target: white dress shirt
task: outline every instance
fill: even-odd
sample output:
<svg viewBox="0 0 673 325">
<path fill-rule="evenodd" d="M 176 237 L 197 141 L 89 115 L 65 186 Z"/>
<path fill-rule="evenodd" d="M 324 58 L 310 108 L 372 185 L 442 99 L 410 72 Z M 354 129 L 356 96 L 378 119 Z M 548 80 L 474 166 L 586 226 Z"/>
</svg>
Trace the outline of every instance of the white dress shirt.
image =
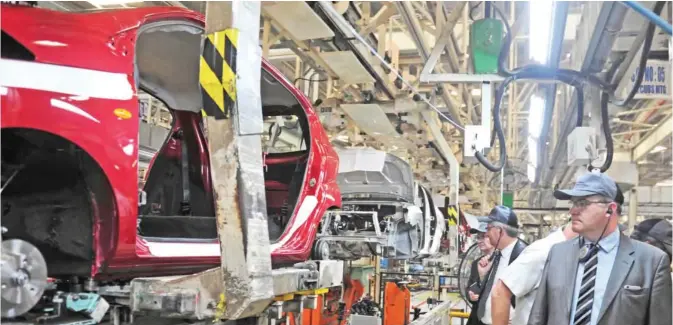
<svg viewBox="0 0 673 325">
<path fill-rule="evenodd" d="M 495 285 L 505 269 L 507 268 L 513 249 L 518 240 L 514 240 L 511 244 L 502 249 L 500 259 L 493 282 L 493 285 Z M 481 320 L 483 324 L 492 324 L 491 305 L 491 296 L 492 290 L 491 290 L 487 299 L 485 309 L 484 315 Z M 510 305 L 510 320 L 513 313 L 513 310 Z M 495 261 L 492 262 L 495 263 Z"/>
<path fill-rule="evenodd" d="M 506 267 L 501 276 L 500 279 L 516 297 L 516 307 L 513 316 L 510 308 L 510 316 L 511 324 L 527 324 L 535 300 L 536 292 L 540 282 L 546 260 L 553 245 L 565 241 L 566 239 L 561 228 L 546 237 L 534 242 L 525 249 L 512 264 Z"/>
</svg>

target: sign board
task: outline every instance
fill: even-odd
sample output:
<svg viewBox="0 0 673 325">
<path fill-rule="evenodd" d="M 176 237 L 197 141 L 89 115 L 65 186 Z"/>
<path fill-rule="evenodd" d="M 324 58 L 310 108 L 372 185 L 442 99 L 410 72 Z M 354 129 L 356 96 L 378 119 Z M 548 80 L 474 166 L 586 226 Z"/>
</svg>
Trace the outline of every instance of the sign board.
<svg viewBox="0 0 673 325">
<path fill-rule="evenodd" d="M 648 60 L 645 69 L 642 82 L 634 98 L 637 99 L 670 99 L 672 94 L 670 89 L 671 65 L 669 61 L 661 60 Z M 627 86 L 622 89 L 622 98 L 626 97 L 634 84 L 640 67 L 637 67 L 631 76 Z"/>
</svg>

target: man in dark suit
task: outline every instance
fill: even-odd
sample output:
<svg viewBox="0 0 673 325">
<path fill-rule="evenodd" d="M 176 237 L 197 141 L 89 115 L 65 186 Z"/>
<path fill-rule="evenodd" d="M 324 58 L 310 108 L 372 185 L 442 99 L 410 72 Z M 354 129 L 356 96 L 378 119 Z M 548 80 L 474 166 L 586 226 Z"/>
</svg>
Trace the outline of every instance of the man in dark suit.
<svg viewBox="0 0 673 325">
<path fill-rule="evenodd" d="M 666 253 L 667 253 L 670 261 L 673 252 L 672 247 L 673 227 L 670 220 L 658 218 L 651 218 L 643 221 L 636 226 L 630 237 L 632 239 L 638 240 L 649 244 L 660 249 Z"/>
<path fill-rule="evenodd" d="M 479 281 L 481 289 L 476 306 L 478 308 L 472 310 L 472 315 L 477 314 L 476 324 L 492 324 L 491 311 L 491 289 L 498 279 L 504 269 L 517 258 L 527 245 L 524 241 L 518 239 L 519 231 L 518 219 L 513 210 L 505 206 L 497 206 L 491 210 L 488 217 L 480 218 L 480 222 L 483 222 L 487 224 L 486 234 L 496 249 L 492 255 L 483 257 L 479 262 L 478 271 L 480 277 Z M 514 296 L 511 303 L 514 308 Z"/>
<path fill-rule="evenodd" d="M 671 276 L 669 272 L 670 260 L 664 252 L 652 246 L 626 237 L 618 230 L 618 212 L 620 208 L 617 197 L 618 190 L 615 182 L 607 175 L 592 171 L 579 177 L 573 189 L 555 191 L 554 196 L 560 200 L 569 200 L 573 203 L 570 211 L 573 231 L 579 234 L 578 238 L 554 245 L 549 253 L 528 323 L 530 325 L 562 324 L 585 325 L 668 325 L 672 323 L 671 304 Z"/>
<path fill-rule="evenodd" d="M 478 264 L 482 257 L 489 256 L 493 253 L 494 248 L 486 234 L 486 223 L 480 222 L 478 228 L 470 228 L 470 233 L 476 236 L 478 247 L 482 254 L 481 256 L 472 262 L 470 275 L 468 281 L 467 299 L 471 302 L 471 310 L 473 311 L 468 319 L 467 325 L 478 325 L 477 312 L 476 313 L 478 299 L 482 289 L 479 279 Z"/>
</svg>

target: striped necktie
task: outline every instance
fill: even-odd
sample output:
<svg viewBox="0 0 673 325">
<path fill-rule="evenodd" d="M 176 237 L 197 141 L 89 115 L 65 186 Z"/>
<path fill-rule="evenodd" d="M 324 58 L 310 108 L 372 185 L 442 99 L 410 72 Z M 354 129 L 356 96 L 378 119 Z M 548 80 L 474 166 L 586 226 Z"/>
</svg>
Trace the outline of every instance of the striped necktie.
<svg viewBox="0 0 673 325">
<path fill-rule="evenodd" d="M 585 325 L 591 323 L 591 315 L 593 306 L 594 292 L 597 268 L 598 256 L 598 249 L 593 249 L 594 244 L 588 244 L 589 249 L 587 259 L 584 265 L 584 271 L 580 289 L 576 305 L 575 314 L 573 324 L 576 325 Z"/>
</svg>

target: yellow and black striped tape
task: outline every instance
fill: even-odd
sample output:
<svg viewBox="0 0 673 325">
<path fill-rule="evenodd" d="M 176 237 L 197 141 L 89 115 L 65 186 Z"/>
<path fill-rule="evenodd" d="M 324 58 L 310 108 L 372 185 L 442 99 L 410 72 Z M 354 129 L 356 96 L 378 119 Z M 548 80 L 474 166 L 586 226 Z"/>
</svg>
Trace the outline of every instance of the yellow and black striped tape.
<svg viewBox="0 0 673 325">
<path fill-rule="evenodd" d="M 455 206 L 449 206 L 447 209 L 448 220 L 447 221 L 449 226 L 453 226 L 457 225 L 457 220 L 458 214 Z"/>
<path fill-rule="evenodd" d="M 238 30 L 234 29 L 229 29 L 222 31 L 208 34 L 204 41 L 203 52 L 200 59 L 200 81 L 203 100 L 203 105 L 202 114 L 205 116 L 210 116 L 216 119 L 229 119 L 231 114 L 235 109 L 236 101 L 236 67 L 238 36 Z"/>
</svg>

